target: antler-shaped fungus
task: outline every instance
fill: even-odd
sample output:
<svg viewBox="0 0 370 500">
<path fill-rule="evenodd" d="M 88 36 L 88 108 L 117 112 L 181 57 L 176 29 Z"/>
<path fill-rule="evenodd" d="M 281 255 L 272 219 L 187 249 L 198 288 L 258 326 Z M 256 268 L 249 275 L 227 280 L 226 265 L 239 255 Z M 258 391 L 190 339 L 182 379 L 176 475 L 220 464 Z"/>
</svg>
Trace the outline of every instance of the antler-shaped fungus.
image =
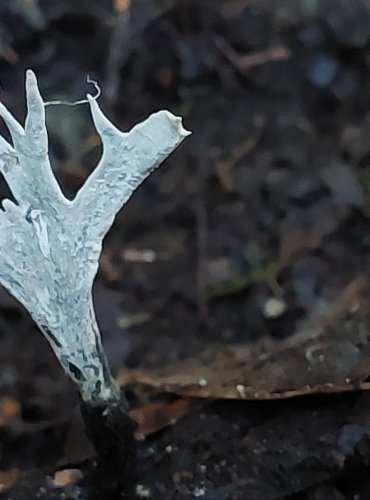
<svg viewBox="0 0 370 500">
<path fill-rule="evenodd" d="M 103 144 L 103 153 L 100 162 L 72 201 L 65 198 L 53 174 L 49 161 L 47 131 L 45 123 L 45 106 L 39 91 L 35 74 L 28 69 L 26 76 L 27 116 L 24 128 L 0 102 L 0 114 L 7 126 L 12 137 L 13 147 L 0 136 L 0 169 L 17 203 L 4 199 L 0 213 L 0 283 L 24 305 L 47 338 L 65 370 L 78 385 L 83 399 L 91 404 L 119 400 L 119 391 L 109 371 L 102 346 L 100 334 L 95 317 L 92 299 L 92 287 L 98 264 L 103 239 L 112 224 L 116 214 L 143 180 L 190 134 L 182 127 L 181 119 L 166 111 L 159 111 L 127 133 L 121 132 L 107 119 L 92 96 L 87 96 L 95 126 Z"/>
</svg>

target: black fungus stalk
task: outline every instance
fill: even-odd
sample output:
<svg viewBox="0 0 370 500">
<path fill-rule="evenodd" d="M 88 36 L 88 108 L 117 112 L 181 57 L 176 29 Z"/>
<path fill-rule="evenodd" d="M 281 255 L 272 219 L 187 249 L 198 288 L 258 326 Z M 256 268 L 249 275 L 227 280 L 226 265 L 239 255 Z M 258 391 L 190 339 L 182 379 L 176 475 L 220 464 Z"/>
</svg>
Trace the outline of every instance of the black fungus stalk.
<svg viewBox="0 0 370 500">
<path fill-rule="evenodd" d="M 136 450 L 134 434 L 135 426 L 129 415 L 126 401 L 122 398 L 121 402 L 111 402 L 96 404 L 90 404 L 81 399 L 80 407 L 87 434 L 96 451 L 96 466 L 92 474 L 90 487 L 94 490 L 91 494 L 90 498 L 99 498 L 99 495 L 107 495 L 111 498 L 133 498 L 135 486 L 135 460 Z"/>
<path fill-rule="evenodd" d="M 135 456 L 136 447 L 134 434 L 135 424 L 129 416 L 129 407 L 126 399 L 113 378 L 99 337 L 98 338 L 96 353 L 95 359 L 99 361 L 98 365 L 102 368 L 100 372 L 102 379 L 98 380 L 96 390 L 87 394 L 80 391 L 80 408 L 85 427 L 86 433 L 96 452 L 95 468 L 90 478 L 93 491 L 88 498 L 98 498 L 102 495 L 112 498 L 132 498 L 134 486 Z M 104 394 L 109 396 L 104 399 Z"/>
</svg>

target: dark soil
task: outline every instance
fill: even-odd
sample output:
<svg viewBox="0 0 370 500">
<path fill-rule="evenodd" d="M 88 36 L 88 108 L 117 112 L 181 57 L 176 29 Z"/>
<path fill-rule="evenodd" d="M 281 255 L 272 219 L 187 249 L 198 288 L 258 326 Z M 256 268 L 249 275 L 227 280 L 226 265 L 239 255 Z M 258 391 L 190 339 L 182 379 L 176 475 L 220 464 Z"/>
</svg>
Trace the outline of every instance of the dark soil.
<svg viewBox="0 0 370 500">
<path fill-rule="evenodd" d="M 246 345 L 264 339 L 287 339 L 334 310 L 338 295 L 360 275 L 368 282 L 370 267 L 370 7 L 367 1 L 243 0 L 131 0 L 130 17 L 123 1 L 95 0 L 3 0 L 0 6 L 0 56 L 1 98 L 20 120 L 24 114 L 24 71 L 34 68 L 45 100 L 78 100 L 91 90 L 85 75 L 97 80 L 102 88 L 101 106 L 119 127 L 127 129 L 155 110 L 166 108 L 181 116 L 193 135 L 149 178 L 120 213 L 106 240 L 95 292 L 96 309 L 108 357 L 114 372 L 136 368 L 157 369 L 198 355 L 208 348 L 232 344 Z M 208 400 L 175 423 L 138 442 L 135 468 L 122 498 L 237 500 L 305 499 L 370 500 L 370 394 L 364 390 L 345 394 L 309 396 L 277 401 Z M 0 290 L 0 478 L 1 498 L 13 500 L 111 498 L 106 482 L 97 480 L 94 452 L 85 437 L 75 389 L 66 378 L 47 343 L 21 306 Z M 51 154 L 57 177 L 67 195 L 72 196 L 95 165 L 100 155 L 87 107 L 47 107 Z M 130 389 L 126 394 L 133 407 L 141 407 L 154 400 L 176 401 L 174 394 L 142 394 Z M 69 470 L 68 479 L 57 480 L 57 469 Z M 272 299 L 278 299 L 280 310 L 271 312 Z M 8 196 L 7 187 L 2 183 L 1 194 Z"/>
</svg>

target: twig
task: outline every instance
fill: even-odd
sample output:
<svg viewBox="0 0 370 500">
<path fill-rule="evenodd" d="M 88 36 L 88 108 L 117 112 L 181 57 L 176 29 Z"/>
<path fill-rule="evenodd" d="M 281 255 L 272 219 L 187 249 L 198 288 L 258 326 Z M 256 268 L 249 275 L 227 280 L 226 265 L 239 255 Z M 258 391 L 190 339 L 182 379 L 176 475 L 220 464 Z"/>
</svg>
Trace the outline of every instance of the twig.
<svg viewBox="0 0 370 500">
<path fill-rule="evenodd" d="M 236 146 L 228 158 L 216 160 L 213 166 L 215 172 L 224 190 L 229 193 L 234 192 L 234 179 L 232 175 L 232 170 L 239 161 L 249 155 L 256 147 L 261 137 L 261 136 L 265 122 L 265 117 L 261 116 L 257 116 L 255 120 L 256 130 L 254 134 Z"/>
<path fill-rule="evenodd" d="M 208 306 L 205 292 L 207 283 L 207 242 L 208 238 L 207 223 L 207 216 L 205 203 L 204 182 L 204 168 L 201 164 L 201 176 L 197 208 L 197 268 L 196 277 L 198 310 L 200 318 L 206 321 L 208 317 Z"/>
<path fill-rule="evenodd" d="M 131 0 L 114 0 L 114 6 L 117 13 L 109 47 L 108 52 L 106 71 L 105 94 L 108 103 L 111 104 L 115 102 L 117 97 L 119 86 L 119 72 L 120 68 L 127 59 L 130 47 L 130 29 L 131 7 Z"/>
<path fill-rule="evenodd" d="M 265 50 L 243 55 L 237 53 L 227 42 L 223 37 L 217 36 L 214 40 L 217 47 L 223 54 L 238 70 L 240 72 L 244 74 L 248 74 L 252 68 L 262 65 L 268 62 L 287 60 L 291 54 L 288 48 L 284 46 L 271 47 Z"/>
</svg>

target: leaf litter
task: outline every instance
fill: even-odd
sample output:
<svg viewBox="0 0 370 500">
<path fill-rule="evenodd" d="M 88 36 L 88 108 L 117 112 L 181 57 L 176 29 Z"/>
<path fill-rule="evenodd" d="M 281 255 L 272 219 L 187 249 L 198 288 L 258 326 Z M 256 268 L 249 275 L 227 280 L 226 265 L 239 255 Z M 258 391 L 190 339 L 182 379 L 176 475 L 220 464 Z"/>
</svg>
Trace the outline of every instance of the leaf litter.
<svg viewBox="0 0 370 500">
<path fill-rule="evenodd" d="M 366 56 L 368 8 L 339 6 L 337 2 L 271 1 L 206 0 L 200 5 L 139 0 L 132 3 L 132 22 L 123 54 L 115 100 L 108 102 L 124 129 L 158 106 L 180 110 L 196 133 L 185 149 L 139 191 L 106 244 L 103 265 L 96 289 L 98 314 L 109 356 L 132 403 L 140 437 L 138 493 L 156 499 L 281 499 L 289 496 L 306 500 L 369 498 L 369 458 L 368 327 L 369 232 L 368 62 Z M 1 398 L 15 398 L 14 413 L 8 412 L 1 429 L 2 472 L 22 469 L 7 498 L 44 498 L 81 497 L 81 482 L 55 488 L 50 481 L 56 470 L 82 469 L 84 478 L 90 473 L 81 463 L 92 458 L 79 429 L 72 433 L 70 449 L 63 452 L 65 427 L 72 428 L 74 401 L 69 388 L 24 314 L 1 295 Z M 112 2 L 41 1 L 36 3 L 51 30 L 47 40 L 4 8 L 9 26 L 4 41 L 11 67 L 3 65 L 3 97 L 21 115 L 20 89 L 12 86 L 23 71 L 16 61 L 49 69 L 39 75 L 50 98 L 79 99 L 85 90 L 86 72 L 104 82 L 107 25 L 112 26 Z M 67 192 L 74 193 L 96 161 L 99 149 L 80 115 L 69 142 L 68 131 L 52 126 L 51 142 L 58 165 L 58 173 Z M 197 296 L 205 297 L 207 314 L 199 320 Z M 221 36 L 230 57 L 214 43 Z M 83 151 L 68 151 L 69 144 L 84 144 Z M 202 264 L 203 279 L 197 280 L 196 261 Z M 273 48 L 287 49 L 280 60 Z M 9 58 L 9 48 L 16 51 L 16 58 Z M 247 61 L 248 71 L 237 65 Z"/>
</svg>

